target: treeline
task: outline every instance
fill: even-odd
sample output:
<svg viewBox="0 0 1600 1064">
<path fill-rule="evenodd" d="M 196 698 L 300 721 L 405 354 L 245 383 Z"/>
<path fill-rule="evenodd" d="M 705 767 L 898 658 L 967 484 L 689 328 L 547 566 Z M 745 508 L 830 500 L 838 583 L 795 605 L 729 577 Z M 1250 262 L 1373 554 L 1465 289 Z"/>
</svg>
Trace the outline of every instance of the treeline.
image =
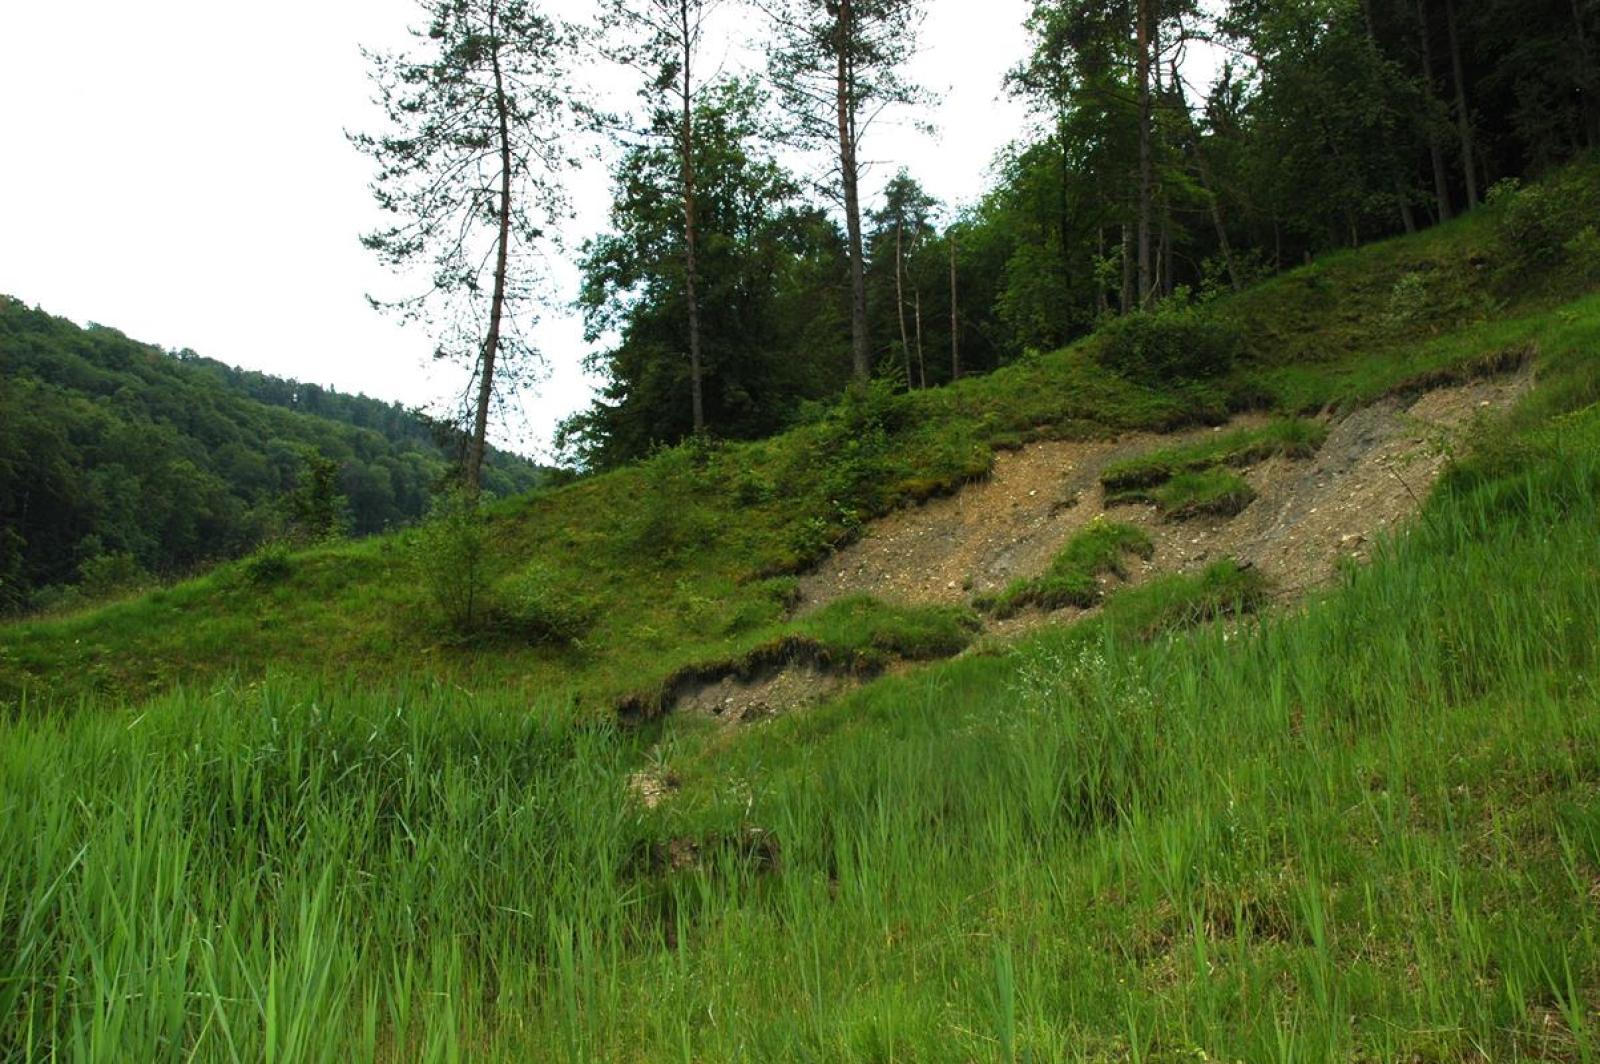
<svg viewBox="0 0 1600 1064">
<path fill-rule="evenodd" d="M 936 204 L 906 171 L 852 216 L 856 126 L 830 147 L 831 176 L 819 187 L 779 163 L 785 145 L 820 146 L 818 112 L 918 102 L 918 92 L 892 76 L 912 47 L 925 3 L 870 0 L 825 5 L 800 1 L 763 7 L 776 20 L 768 67 L 698 87 L 683 74 L 699 37 L 655 29 L 659 78 L 646 84 L 643 126 L 622 138 L 610 228 L 586 245 L 582 302 L 597 350 L 588 361 L 608 382 L 597 403 L 563 427 L 568 453 L 591 469 L 616 465 L 687 437 L 700 426 L 721 437 L 758 437 L 805 417 L 808 402 L 834 396 L 856 375 L 858 334 L 864 336 L 874 373 L 920 389 L 1070 341 L 1108 317 L 1209 298 L 1326 251 L 1429 226 L 1479 206 L 1503 180 L 1525 178 L 1600 146 L 1600 6 L 1586 0 L 1232 0 L 1220 8 L 1187 0 L 1034 0 L 1028 23 L 1032 51 L 1017 58 L 1007 89 L 1032 105 L 1036 132 L 1003 153 L 994 187 L 974 205 Z M 609 0 L 623 13 L 699 13 L 706 5 L 688 0 Z M 834 93 L 827 80 L 829 48 L 856 79 Z M 864 296 L 865 329 L 851 319 Z M 859 231 L 859 287 L 851 264 Z"/>
<path fill-rule="evenodd" d="M 0 296 L 0 613 L 49 605 L 72 593 L 94 594 L 242 554 L 268 538 L 344 531 L 361 536 L 422 517 L 435 487 L 455 469 L 459 438 L 400 406 L 224 366 L 187 352 L 172 355 L 101 326 L 85 328 Z M 545 472 L 520 457 L 495 452 L 485 469 L 486 488 L 506 495 L 538 485 Z"/>
</svg>

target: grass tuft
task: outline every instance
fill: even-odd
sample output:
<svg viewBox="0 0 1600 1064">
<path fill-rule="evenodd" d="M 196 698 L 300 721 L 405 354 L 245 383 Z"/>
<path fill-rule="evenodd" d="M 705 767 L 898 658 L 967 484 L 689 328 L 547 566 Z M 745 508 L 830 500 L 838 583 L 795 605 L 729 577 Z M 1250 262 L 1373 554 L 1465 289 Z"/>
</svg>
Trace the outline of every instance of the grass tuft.
<svg viewBox="0 0 1600 1064">
<path fill-rule="evenodd" d="M 1307 458 L 1315 454 L 1327 437 L 1326 425 L 1299 417 L 1275 421 L 1263 427 L 1222 434 L 1195 444 L 1164 449 L 1108 465 L 1101 475 L 1108 502 L 1122 502 L 1143 497 L 1132 492 L 1158 486 L 1184 473 L 1200 471 L 1219 465 L 1242 467 L 1276 456 Z"/>
<path fill-rule="evenodd" d="M 1147 559 L 1153 555 L 1153 544 L 1143 531 L 1130 525 L 1098 519 L 1074 535 L 1042 576 L 1015 581 L 998 595 L 980 598 L 974 606 L 1000 619 L 1010 618 L 1029 608 L 1052 611 L 1068 607 L 1089 608 L 1101 600 L 1099 577 L 1108 574 L 1126 578 L 1124 555 L 1131 554 Z"/>
<path fill-rule="evenodd" d="M 1167 520 L 1181 521 L 1205 515 L 1231 517 L 1243 511 L 1256 497 L 1256 493 L 1244 479 L 1232 470 L 1224 467 L 1216 467 L 1205 470 L 1180 473 L 1165 483 L 1147 492 L 1137 490 L 1124 493 L 1124 498 L 1144 497 L 1155 504 Z"/>
</svg>

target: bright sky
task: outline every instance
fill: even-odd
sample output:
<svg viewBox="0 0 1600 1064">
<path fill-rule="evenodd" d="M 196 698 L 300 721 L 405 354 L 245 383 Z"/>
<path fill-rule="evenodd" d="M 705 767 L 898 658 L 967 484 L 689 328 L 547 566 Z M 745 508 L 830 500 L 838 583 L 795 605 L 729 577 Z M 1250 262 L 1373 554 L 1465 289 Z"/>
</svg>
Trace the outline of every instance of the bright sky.
<svg viewBox="0 0 1600 1064">
<path fill-rule="evenodd" d="M 366 304 L 365 292 L 396 292 L 395 283 L 356 240 L 376 220 L 367 189 L 370 164 L 347 145 L 343 130 L 378 128 L 359 47 L 403 44 L 405 26 L 421 23 L 414 0 L 287 0 L 268 6 L 200 0 L 80 0 L 70 5 L 0 0 L 0 133 L 7 148 L 0 166 L 0 291 L 81 323 L 98 322 L 164 348 L 189 348 L 227 363 L 435 409 L 461 392 L 464 368 L 430 363 L 430 337 L 381 317 Z M 874 130 L 867 146 L 873 192 L 902 164 L 946 203 L 969 203 L 983 191 L 993 154 L 1025 128 L 1024 110 L 1001 94 L 1002 74 L 1024 54 L 1026 0 L 931 0 L 922 49 L 910 68 L 914 77 L 943 96 L 927 118 L 940 128 L 930 137 L 904 121 Z M 558 420 L 588 405 L 595 382 L 584 377 L 582 324 L 567 307 L 554 307 L 536 333 L 550 365 L 550 379 L 523 402 L 525 424 L 502 426 L 498 443 L 542 455 Z M 603 227 L 610 192 L 604 163 L 595 162 L 571 184 L 578 216 L 569 232 L 572 247 Z M 627 98 L 635 89 L 628 71 L 588 71 L 602 97 Z M 756 29 L 756 17 L 727 10 L 720 31 L 727 42 Z M 564 263 L 553 280 L 561 300 L 575 295 L 576 270 Z M 587 15 L 592 0 L 558 0 L 556 6 L 571 17 Z"/>
</svg>

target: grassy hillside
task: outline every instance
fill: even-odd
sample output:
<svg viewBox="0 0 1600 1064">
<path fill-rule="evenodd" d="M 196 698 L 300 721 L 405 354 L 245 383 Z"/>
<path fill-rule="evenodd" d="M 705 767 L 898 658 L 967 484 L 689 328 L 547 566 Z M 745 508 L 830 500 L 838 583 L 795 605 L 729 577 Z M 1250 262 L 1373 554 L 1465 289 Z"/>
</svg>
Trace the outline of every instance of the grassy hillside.
<svg viewBox="0 0 1600 1064">
<path fill-rule="evenodd" d="M 295 555 L 277 583 L 246 566 L 73 620 L 0 629 L 0 673 L 21 707 L 0 732 L 0 1057 L 265 1059 L 882 1060 L 1584 1060 L 1600 1055 L 1600 687 L 1600 566 L 1600 280 L 1579 254 L 1524 269 L 1493 212 L 1443 230 L 1341 256 L 1271 282 L 1217 308 L 1244 325 L 1246 356 L 1229 379 L 1172 393 L 1134 386 L 1103 370 L 1093 341 L 939 393 L 862 399 L 786 437 L 749 447 L 671 451 L 645 466 L 496 506 L 491 531 L 497 581 L 536 565 L 598 618 L 577 646 L 455 645 L 426 624 L 403 536 Z M 1119 592 L 1095 620 L 883 678 L 821 709 L 737 730 L 684 716 L 621 729 L 607 709 L 701 663 L 745 657 L 788 639 L 868 668 L 970 639 L 968 617 L 851 601 L 799 621 L 786 620 L 792 572 L 880 510 L 956 486 L 1021 439 L 1189 423 L 1249 405 L 1302 413 L 1491 369 L 1532 357 L 1539 384 L 1505 420 L 1482 426 L 1411 529 L 1329 592 L 1290 610 L 1210 624 L 1260 592 L 1229 564 Z M 639 800 L 641 777 L 666 794 L 656 806 Z"/>
<path fill-rule="evenodd" d="M 282 500 L 303 477 L 309 452 L 337 464 L 336 482 L 352 532 L 362 536 L 416 520 L 424 513 L 433 486 L 449 468 L 450 457 L 424 418 L 397 405 L 241 370 L 186 352 L 171 354 L 99 325 L 87 329 L 0 295 L 0 513 L 7 531 L 0 535 L 0 612 L 43 605 L 53 591 L 106 576 L 106 559 L 122 559 L 122 567 L 169 577 L 211 562 L 239 556 L 281 525 Z M 488 483 L 502 494 L 525 490 L 540 482 L 543 473 L 528 460 L 498 451 L 491 457 Z"/>
<path fill-rule="evenodd" d="M 270 667 L 378 679 L 408 672 L 477 684 L 516 683 L 547 697 L 572 696 L 606 707 L 697 662 L 736 658 L 786 635 L 790 586 L 786 579 L 887 509 L 950 490 L 988 470 L 995 450 L 1042 437 L 1098 437 L 1133 428 L 1167 428 L 1222 420 L 1233 409 L 1260 408 L 1299 412 L 1358 404 L 1384 394 L 1523 357 L 1550 323 L 1550 308 L 1584 289 L 1589 276 L 1560 258 L 1526 263 L 1527 248 L 1508 239 L 1505 206 L 1428 233 L 1331 257 L 1268 282 L 1213 308 L 1242 329 L 1245 353 L 1225 379 L 1178 387 L 1132 383 L 1100 365 L 1098 338 L 945 389 L 894 396 L 879 393 L 847 402 L 818 422 L 760 444 L 680 448 L 613 474 L 498 504 L 491 518 L 488 569 L 495 593 L 509 599 L 529 577 L 556 587 L 596 620 L 578 644 L 543 647 L 513 638 L 462 644 L 431 623 L 435 610 L 413 574 L 414 545 L 405 534 L 303 553 L 266 585 L 240 567 L 62 623 L 13 626 L 0 633 L 0 698 L 71 699 L 90 691 L 144 694 L 225 675 L 260 676 Z M 1592 171 L 1577 169 L 1560 178 L 1561 217 L 1580 218 L 1600 197 Z"/>
</svg>

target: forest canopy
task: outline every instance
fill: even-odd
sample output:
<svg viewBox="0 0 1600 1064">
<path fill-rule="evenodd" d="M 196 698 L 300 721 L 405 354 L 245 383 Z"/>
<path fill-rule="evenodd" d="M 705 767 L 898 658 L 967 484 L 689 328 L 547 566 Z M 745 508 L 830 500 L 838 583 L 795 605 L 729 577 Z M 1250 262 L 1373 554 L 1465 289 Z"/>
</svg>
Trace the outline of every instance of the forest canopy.
<svg viewBox="0 0 1600 1064">
<path fill-rule="evenodd" d="M 271 536 L 297 534 L 296 493 L 322 490 L 341 531 L 363 536 L 422 517 L 434 489 L 453 469 L 453 437 L 423 415 L 394 404 L 227 366 L 189 351 L 169 353 L 102 326 L 83 327 L 0 295 L 0 611 L 12 612 L 51 602 L 69 584 L 105 591 L 150 577 L 170 576 L 246 552 Z M 514 454 L 494 453 L 485 472 L 486 489 L 503 495 L 528 490 L 546 473 Z M 331 474 L 318 489 L 318 470 Z"/>
</svg>

